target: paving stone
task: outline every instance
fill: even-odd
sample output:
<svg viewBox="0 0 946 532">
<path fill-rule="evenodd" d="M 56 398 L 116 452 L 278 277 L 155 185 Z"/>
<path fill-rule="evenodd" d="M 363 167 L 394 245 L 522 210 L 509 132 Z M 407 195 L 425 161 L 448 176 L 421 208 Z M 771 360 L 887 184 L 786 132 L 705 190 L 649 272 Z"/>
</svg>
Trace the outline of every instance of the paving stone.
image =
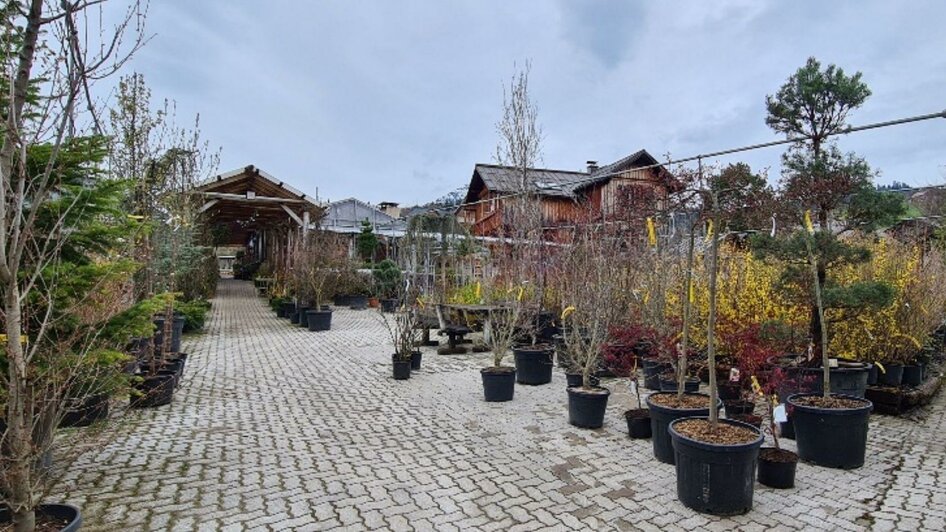
<svg viewBox="0 0 946 532">
<path fill-rule="evenodd" d="M 144 410 L 115 409 L 121 424 L 103 445 L 90 447 L 65 473 L 50 498 L 81 505 L 85 530 L 360 530 L 364 529 L 423 530 L 867 530 L 943 530 L 946 520 L 946 450 L 940 441 L 946 430 L 946 399 L 942 395 L 911 419 L 872 416 L 866 464 L 857 471 L 838 471 L 799 463 L 797 488 L 785 491 L 756 486 L 754 508 L 748 515 L 720 518 L 695 514 L 676 501 L 675 468 L 655 461 L 649 440 L 628 440 L 622 414 L 632 403 L 625 380 L 605 380 L 612 392 L 604 428 L 586 432 L 568 425 L 564 375 L 557 368 L 549 386 L 518 386 L 513 403 L 484 403 L 478 369 L 488 364 L 490 354 L 439 356 L 425 347 L 422 369 L 406 381 L 393 381 L 390 366 L 391 349 L 381 314 L 336 308 L 331 331 L 312 333 L 275 317 L 249 283 L 222 280 L 204 333 L 185 338 L 184 349 L 190 355 L 185 376 L 172 405 Z M 794 441 L 785 440 L 785 447 L 795 451 Z"/>
</svg>

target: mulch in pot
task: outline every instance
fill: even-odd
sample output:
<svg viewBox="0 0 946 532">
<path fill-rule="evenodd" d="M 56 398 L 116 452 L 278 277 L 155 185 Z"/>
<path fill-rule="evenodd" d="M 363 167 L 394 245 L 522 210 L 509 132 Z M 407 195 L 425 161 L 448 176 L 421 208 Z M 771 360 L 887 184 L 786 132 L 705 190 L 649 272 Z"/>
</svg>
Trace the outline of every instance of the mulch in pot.
<svg viewBox="0 0 946 532">
<path fill-rule="evenodd" d="M 688 419 L 674 424 L 673 428 L 679 433 L 693 440 L 718 445 L 739 445 L 753 442 L 759 438 L 758 432 L 745 427 L 719 422 L 715 428 L 711 426 L 709 420 L 703 419 Z"/>
<path fill-rule="evenodd" d="M 864 407 L 868 402 L 850 398 L 833 396 L 826 398 L 819 396 L 807 396 L 798 398 L 795 401 L 796 404 L 812 407 L 828 409 L 852 409 Z"/>
<path fill-rule="evenodd" d="M 654 394 L 650 396 L 650 401 L 665 408 L 682 409 L 705 409 L 710 407 L 710 397 L 702 395 L 691 395 L 685 394 L 680 398 L 674 393 L 662 393 L 660 394 Z"/>
<path fill-rule="evenodd" d="M 770 462 L 787 463 L 797 462 L 798 458 L 796 454 L 790 451 L 783 449 L 778 449 L 770 447 L 767 447 L 760 450 L 759 458 Z"/>
</svg>

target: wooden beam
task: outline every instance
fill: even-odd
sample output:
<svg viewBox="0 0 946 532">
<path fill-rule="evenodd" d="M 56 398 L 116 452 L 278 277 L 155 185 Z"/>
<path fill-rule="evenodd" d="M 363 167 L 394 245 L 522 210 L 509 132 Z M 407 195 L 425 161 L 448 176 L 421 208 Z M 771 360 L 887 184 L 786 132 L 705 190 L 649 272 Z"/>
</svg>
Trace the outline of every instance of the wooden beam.
<svg viewBox="0 0 946 532">
<path fill-rule="evenodd" d="M 291 209 L 285 205 L 281 205 L 284 211 L 295 221 L 301 226 L 303 226 L 303 222 L 297 214 Z"/>
<path fill-rule="evenodd" d="M 251 199 L 247 198 L 245 194 L 198 191 L 196 190 L 189 193 L 201 195 L 205 197 L 233 201 L 251 203 L 257 202 L 266 203 L 303 204 L 307 200 L 292 198 L 282 198 L 258 195 Z"/>
<path fill-rule="evenodd" d="M 217 199 L 212 199 L 208 201 L 205 204 L 199 208 L 198 213 L 199 214 L 203 213 L 212 207 L 220 201 Z"/>
</svg>

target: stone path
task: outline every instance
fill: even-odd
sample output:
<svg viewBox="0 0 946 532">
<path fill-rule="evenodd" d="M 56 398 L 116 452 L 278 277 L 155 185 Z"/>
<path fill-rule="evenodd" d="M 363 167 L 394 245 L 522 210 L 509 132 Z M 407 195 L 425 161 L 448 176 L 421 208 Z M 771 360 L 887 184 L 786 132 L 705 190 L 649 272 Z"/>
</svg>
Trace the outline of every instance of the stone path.
<svg viewBox="0 0 946 532">
<path fill-rule="evenodd" d="M 377 312 L 337 310 L 331 332 L 310 333 L 274 317 L 248 283 L 222 280 L 206 333 L 185 341 L 190 358 L 185 379 L 171 406 L 126 412 L 114 437 L 80 456 L 51 497 L 81 506 L 87 530 L 262 530 L 266 529 L 567 530 L 946 530 L 946 400 L 941 396 L 918 420 L 872 417 L 867 462 L 862 469 L 846 472 L 799 464 L 797 488 L 783 492 L 756 485 L 754 510 L 745 516 L 718 518 L 693 513 L 676 501 L 674 468 L 654 460 L 650 440 L 629 440 L 621 413 L 631 404 L 624 381 L 606 381 L 614 391 L 603 430 L 578 430 L 567 423 L 565 379 L 558 369 L 551 384 L 538 387 L 517 386 L 513 403 L 484 403 L 477 369 L 487 364 L 488 354 L 443 357 L 425 349 L 422 369 L 405 382 L 391 379 L 389 343 Z"/>
</svg>

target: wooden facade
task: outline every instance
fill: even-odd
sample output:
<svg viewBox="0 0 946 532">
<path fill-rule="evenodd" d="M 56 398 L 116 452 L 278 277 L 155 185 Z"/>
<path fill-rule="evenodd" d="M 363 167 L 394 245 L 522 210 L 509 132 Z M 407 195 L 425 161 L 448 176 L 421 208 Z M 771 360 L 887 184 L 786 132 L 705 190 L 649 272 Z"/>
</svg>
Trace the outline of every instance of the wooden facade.
<svg viewBox="0 0 946 532">
<path fill-rule="evenodd" d="M 605 167 L 590 166 L 587 172 L 579 172 L 543 169 L 530 169 L 526 175 L 534 195 L 540 201 L 544 228 L 553 232 L 558 228 L 599 220 L 615 219 L 634 214 L 627 212 L 627 205 L 632 204 L 632 196 L 645 192 L 654 209 L 663 209 L 668 193 L 676 186 L 672 175 L 661 166 L 644 149 Z M 503 224 L 503 204 L 522 187 L 516 187 L 522 178 L 516 169 L 502 166 L 479 164 L 475 167 L 464 203 L 457 211 L 458 220 L 466 225 L 475 236 L 501 236 Z"/>
</svg>

